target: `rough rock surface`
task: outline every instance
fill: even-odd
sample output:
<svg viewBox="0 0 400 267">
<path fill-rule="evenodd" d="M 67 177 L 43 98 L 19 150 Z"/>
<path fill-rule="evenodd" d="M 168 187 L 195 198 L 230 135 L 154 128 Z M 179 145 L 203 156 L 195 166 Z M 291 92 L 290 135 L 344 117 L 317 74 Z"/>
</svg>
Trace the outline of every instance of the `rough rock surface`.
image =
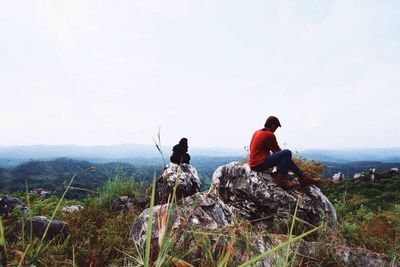
<svg viewBox="0 0 400 267">
<path fill-rule="evenodd" d="M 132 199 L 127 196 L 122 196 L 112 201 L 112 211 L 124 211 L 124 212 L 133 210 L 134 204 L 133 199 Z"/>
<path fill-rule="evenodd" d="M 400 175 L 400 170 L 397 168 L 392 168 L 388 171 L 388 175 L 392 176 L 391 177 Z"/>
<path fill-rule="evenodd" d="M 231 212 L 227 206 L 217 197 L 200 193 L 193 195 L 181 200 L 176 207 L 174 207 L 171 221 L 174 229 L 183 225 L 193 228 L 199 228 L 206 231 L 215 229 L 226 226 L 231 222 Z M 145 243 L 149 215 L 150 209 L 145 209 L 134 222 L 131 228 L 130 235 L 133 240 L 143 247 Z M 159 237 L 159 228 L 157 224 L 157 220 L 168 208 L 168 204 L 154 206 L 153 210 L 152 233 L 152 240 L 157 240 Z"/>
<path fill-rule="evenodd" d="M 232 226 L 232 214 L 229 208 L 217 197 L 209 194 L 199 193 L 180 200 L 172 212 L 171 225 L 168 230 L 168 234 L 172 234 L 173 245 L 178 249 L 182 249 L 189 252 L 185 257 L 185 261 L 195 265 L 205 256 L 200 243 L 206 239 L 213 247 L 206 253 L 212 253 L 214 258 L 220 257 L 226 253 L 225 249 L 227 244 L 233 241 L 229 231 L 236 231 Z M 249 253 L 251 257 L 262 253 L 271 248 L 272 244 L 267 240 L 261 236 L 257 232 L 255 238 L 246 246 L 239 242 L 234 242 L 236 246 L 232 253 L 231 262 L 231 266 L 237 266 L 248 259 Z M 144 249 L 146 240 L 147 228 L 150 209 L 145 209 L 134 222 L 130 232 L 131 240 Z M 168 204 L 154 206 L 152 223 L 151 246 L 152 255 L 157 255 L 159 248 L 160 229 L 157 223 L 162 220 L 163 216 L 167 212 Z M 257 266 L 272 266 L 273 257 L 267 257 L 257 262 Z"/>
<path fill-rule="evenodd" d="M 329 256 L 333 259 L 329 260 L 334 263 L 338 266 L 353 266 L 374 267 L 378 266 L 383 267 L 400 267 L 400 262 L 390 262 L 386 255 L 381 254 L 369 251 L 369 250 L 362 248 L 332 245 L 328 244 L 325 244 L 325 250 L 329 250 L 334 254 Z M 315 259 L 317 259 L 321 257 L 318 252 L 318 247 L 320 247 L 320 244 L 313 242 L 309 242 L 301 241 L 301 246 L 300 244 L 298 254 Z M 319 263 L 322 261 L 329 261 L 325 258 L 321 259 Z"/>
<path fill-rule="evenodd" d="M 5 196 L 0 197 L 0 215 L 4 217 L 8 217 L 12 211 L 16 208 L 17 208 L 24 214 L 28 213 L 28 209 L 24 203 L 17 198 L 8 196 L 9 195 L 5 195 Z"/>
<path fill-rule="evenodd" d="M 150 199 L 134 199 L 130 198 L 127 196 L 122 196 L 120 197 L 119 197 L 112 202 L 112 210 L 115 211 L 122 211 L 124 212 L 131 211 L 136 207 L 141 208 L 139 209 L 144 209 L 147 204 L 148 204 L 149 200 Z"/>
<path fill-rule="evenodd" d="M 62 211 L 65 213 L 73 213 L 78 212 L 84 208 L 82 205 L 69 205 L 71 206 L 66 206 L 62 208 Z"/>
<path fill-rule="evenodd" d="M 332 226 L 336 226 L 336 210 L 319 188 L 315 186 L 303 186 L 297 185 L 293 190 L 285 190 L 275 184 L 271 175 L 265 172 L 259 172 L 251 171 L 247 163 L 233 162 L 220 167 L 214 172 L 212 179 L 212 187 L 211 191 L 216 191 L 225 203 L 243 217 L 250 220 L 254 220 L 265 229 L 272 230 L 280 222 L 287 225 L 289 219 L 280 217 L 279 214 L 284 215 L 288 212 L 293 213 L 297 201 L 299 198 L 299 203 L 297 215 L 300 218 L 312 224 L 317 225 L 325 220 Z M 287 233 L 286 227 L 284 232 Z"/>
<path fill-rule="evenodd" d="M 182 164 L 180 165 L 172 163 L 165 168 L 163 172 L 157 180 L 156 185 L 156 198 L 155 200 L 156 204 L 166 203 L 169 196 L 173 190 L 176 181 L 179 180 L 176 192 L 177 199 L 181 199 L 193 195 L 199 191 L 201 184 L 199 177 L 195 168 L 188 164 Z"/>
<path fill-rule="evenodd" d="M 30 220 L 26 220 L 24 230 L 25 228 L 25 235 L 29 235 L 31 224 L 32 226 L 32 232 L 33 236 L 38 238 L 42 238 L 43 235 L 48 224 L 50 220 L 47 217 L 43 216 L 33 216 Z M 69 230 L 67 225 L 66 222 L 65 222 L 61 220 L 55 219 L 51 221 L 48 231 L 45 238 L 47 240 L 51 240 L 56 237 L 58 236 L 63 237 L 63 238 L 68 236 L 69 234 Z"/>
</svg>

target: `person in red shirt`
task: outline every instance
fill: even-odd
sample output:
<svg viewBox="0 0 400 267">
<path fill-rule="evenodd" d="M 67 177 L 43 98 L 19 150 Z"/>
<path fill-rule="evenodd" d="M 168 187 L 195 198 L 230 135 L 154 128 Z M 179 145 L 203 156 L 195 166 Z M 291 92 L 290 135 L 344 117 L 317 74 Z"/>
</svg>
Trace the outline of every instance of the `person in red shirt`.
<svg viewBox="0 0 400 267">
<path fill-rule="evenodd" d="M 322 181 L 318 178 L 311 178 L 304 174 L 296 164 L 292 161 L 292 152 L 287 149 L 281 150 L 278 144 L 274 133 L 281 125 L 279 119 L 274 116 L 269 116 L 266 121 L 263 129 L 258 130 L 253 134 L 250 145 L 250 154 L 248 163 L 252 171 L 263 171 L 276 166 L 278 170 L 274 181 L 280 186 L 286 189 L 292 189 L 295 185 L 288 173 L 290 169 L 295 175 L 299 177 L 300 181 L 309 184 L 318 184 Z"/>
</svg>

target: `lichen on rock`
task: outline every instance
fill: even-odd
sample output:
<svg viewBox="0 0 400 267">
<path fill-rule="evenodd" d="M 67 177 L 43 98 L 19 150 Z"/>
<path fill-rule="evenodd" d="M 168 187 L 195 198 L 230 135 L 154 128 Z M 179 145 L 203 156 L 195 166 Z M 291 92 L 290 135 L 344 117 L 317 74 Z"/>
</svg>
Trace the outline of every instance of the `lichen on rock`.
<svg viewBox="0 0 400 267">
<path fill-rule="evenodd" d="M 158 178 L 156 184 L 156 192 L 155 203 L 158 204 L 162 203 L 166 203 L 169 197 L 173 191 L 176 181 L 179 181 L 176 189 L 176 198 L 181 199 L 193 195 L 198 192 L 201 186 L 201 182 L 196 169 L 190 165 L 184 163 L 179 165 L 174 163 L 172 163 L 166 167 Z"/>
<path fill-rule="evenodd" d="M 255 221 L 258 225 L 267 230 L 276 230 L 277 223 L 287 223 L 291 221 L 285 218 L 287 214 L 293 214 L 297 202 L 299 203 L 296 216 L 315 226 L 325 221 L 330 225 L 334 227 L 337 223 L 336 210 L 319 188 L 313 185 L 302 186 L 297 181 L 297 185 L 294 189 L 286 190 L 278 186 L 274 181 L 273 177 L 268 172 L 256 172 L 251 170 L 248 164 L 240 162 L 232 162 L 228 164 L 220 167 L 213 173 L 212 182 L 213 191 L 217 192 L 223 201 L 241 216 L 249 220 Z"/>
</svg>

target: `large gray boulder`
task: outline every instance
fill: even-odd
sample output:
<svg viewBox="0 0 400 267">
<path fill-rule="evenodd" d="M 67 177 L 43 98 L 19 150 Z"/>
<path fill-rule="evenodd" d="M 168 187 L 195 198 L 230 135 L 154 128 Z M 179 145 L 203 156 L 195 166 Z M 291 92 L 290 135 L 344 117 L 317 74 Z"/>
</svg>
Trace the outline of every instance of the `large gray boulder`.
<svg viewBox="0 0 400 267">
<path fill-rule="evenodd" d="M 254 256 L 263 253 L 272 247 L 271 242 L 257 231 L 242 233 L 236 227 L 232 221 L 232 214 L 229 208 L 216 196 L 210 194 L 199 193 L 182 199 L 172 210 L 172 216 L 169 227 L 167 229 L 168 236 L 176 251 L 184 251 L 189 253 L 184 256 L 184 260 L 197 266 L 207 266 L 211 263 L 204 259 L 212 254 L 213 260 L 225 255 L 228 244 L 232 244 L 231 251 L 232 255 L 229 261 L 229 266 L 236 266 Z M 151 240 L 150 239 L 152 257 L 157 257 L 160 248 L 159 245 L 162 230 L 158 223 L 163 220 L 164 216 L 168 210 L 168 204 L 154 206 L 153 213 Z M 145 209 L 134 222 L 131 228 L 130 235 L 131 241 L 133 242 L 144 251 L 148 229 L 148 220 L 150 213 L 150 209 Z M 273 266 L 274 257 L 266 257 L 258 262 L 258 266 Z M 251 239 L 246 246 L 244 241 L 237 235 L 242 235 Z M 201 244 L 210 244 L 210 247 Z"/>
<path fill-rule="evenodd" d="M 337 221 L 336 210 L 324 194 L 314 185 L 301 187 L 299 183 L 294 189 L 286 190 L 280 187 L 275 183 L 271 174 L 264 172 L 256 172 L 251 170 L 248 164 L 239 162 L 233 162 L 220 167 L 214 172 L 212 179 L 211 193 L 215 192 L 220 196 L 222 200 L 242 217 L 253 221 L 264 229 L 276 232 L 283 232 L 287 233 L 287 227 L 290 223 L 290 218 L 287 214 L 293 214 L 297 201 L 299 201 L 297 216 L 305 221 L 314 225 L 318 225 L 323 221 L 328 222 L 331 226 L 335 226 Z M 279 225 L 284 226 L 279 230 Z"/>
<path fill-rule="evenodd" d="M 173 209 L 173 214 L 171 220 L 172 225 L 169 229 L 174 229 L 181 227 L 199 228 L 206 231 L 208 230 L 212 230 L 227 226 L 231 221 L 231 212 L 227 206 L 217 197 L 200 193 L 193 195 L 181 200 Z M 148 220 L 150 212 L 149 208 L 141 213 L 134 222 L 131 228 L 130 235 L 132 240 L 143 247 L 145 243 L 146 235 L 148 227 Z M 153 209 L 152 232 L 151 239 L 154 241 L 158 240 L 160 231 L 157 221 L 169 209 L 169 204 L 155 205 Z"/>
<path fill-rule="evenodd" d="M 156 204 L 165 203 L 167 202 L 168 198 L 173 191 L 176 181 L 178 181 L 176 192 L 176 198 L 181 199 L 193 195 L 199 191 L 201 184 L 197 171 L 195 168 L 188 164 L 179 164 L 172 163 L 166 167 L 160 176 L 157 180 L 156 185 L 156 196 L 155 200 Z"/>
</svg>

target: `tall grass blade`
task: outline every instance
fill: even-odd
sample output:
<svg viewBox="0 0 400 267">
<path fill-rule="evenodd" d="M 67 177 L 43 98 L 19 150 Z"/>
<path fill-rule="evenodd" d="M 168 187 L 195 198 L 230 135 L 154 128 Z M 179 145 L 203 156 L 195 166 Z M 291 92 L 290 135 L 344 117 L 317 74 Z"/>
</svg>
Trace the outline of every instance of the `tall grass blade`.
<svg viewBox="0 0 400 267">
<path fill-rule="evenodd" d="M 27 203 L 28 211 L 29 224 L 30 228 L 29 235 L 29 243 L 32 243 L 33 239 L 33 234 L 32 217 L 32 211 L 31 207 L 29 194 L 28 187 L 28 181 L 26 178 L 25 183 L 25 188 L 26 190 L 25 194 Z M 26 223 L 22 222 L 22 232 L 24 236 L 25 234 L 25 224 Z"/>
<path fill-rule="evenodd" d="M 173 190 L 171 200 L 167 202 L 166 208 L 167 207 L 166 213 L 167 211 L 167 217 L 164 225 L 163 226 L 164 231 L 162 231 L 162 235 L 160 245 L 160 251 L 157 259 L 156 266 L 159 267 L 163 266 L 164 263 L 167 258 L 167 254 L 170 247 L 170 240 L 167 239 L 168 227 L 169 229 L 170 222 L 173 216 L 173 211 L 176 198 L 176 192 L 180 179 L 179 180 L 180 174 L 181 173 L 178 173 Z M 171 230 L 170 234 L 172 235 L 173 233 Z"/>
<path fill-rule="evenodd" d="M 157 141 L 154 137 L 152 138 L 154 143 L 162 158 L 164 166 L 166 166 L 166 164 L 165 160 L 164 155 L 161 148 L 161 128 L 160 126 L 158 132 L 157 137 Z"/>
<path fill-rule="evenodd" d="M 75 267 L 77 266 L 75 262 L 75 246 L 72 246 L 72 266 Z"/>
<path fill-rule="evenodd" d="M 0 218 L 0 244 L 1 262 L 3 266 L 7 266 L 7 256 L 6 241 L 4 237 L 4 229 L 1 217 Z"/>
<path fill-rule="evenodd" d="M 122 254 L 126 257 L 134 261 L 135 263 L 134 267 L 135 266 L 143 266 L 144 264 L 144 263 L 143 259 L 139 258 L 136 257 L 131 255 L 126 252 L 123 251 L 119 249 L 114 247 L 114 249 Z M 135 246 L 137 246 L 136 244 Z"/>
<path fill-rule="evenodd" d="M 289 232 L 288 241 L 290 241 L 291 240 L 294 227 L 296 220 L 298 208 L 299 203 L 300 199 L 300 195 L 299 195 L 297 200 L 294 213 L 292 217 L 290 230 Z M 286 251 L 285 260 L 285 266 L 288 266 L 289 257 L 290 253 L 290 247 L 287 247 Z"/>
<path fill-rule="evenodd" d="M 152 185 L 151 197 L 149 211 L 149 216 L 147 224 L 146 243 L 145 251 L 144 266 L 147 267 L 149 266 L 150 256 L 151 243 L 151 239 L 152 235 L 151 236 L 152 230 L 153 213 L 154 207 L 155 197 L 156 177 L 155 173 L 154 175 Z"/>
<path fill-rule="evenodd" d="M 28 244 L 28 245 L 25 250 L 19 262 L 18 267 L 24 266 L 22 265 L 24 261 L 24 260 L 29 249 L 31 245 L 32 244 Z"/>
<path fill-rule="evenodd" d="M 53 212 L 48 224 L 47 225 L 45 230 L 41 239 L 41 242 L 43 242 L 46 236 L 51 223 L 53 220 L 63 200 L 71 185 L 77 175 L 77 173 L 75 173 L 72 177 L 68 185 L 64 191 L 63 194 L 59 200 L 56 206 L 56 207 Z"/>
</svg>

